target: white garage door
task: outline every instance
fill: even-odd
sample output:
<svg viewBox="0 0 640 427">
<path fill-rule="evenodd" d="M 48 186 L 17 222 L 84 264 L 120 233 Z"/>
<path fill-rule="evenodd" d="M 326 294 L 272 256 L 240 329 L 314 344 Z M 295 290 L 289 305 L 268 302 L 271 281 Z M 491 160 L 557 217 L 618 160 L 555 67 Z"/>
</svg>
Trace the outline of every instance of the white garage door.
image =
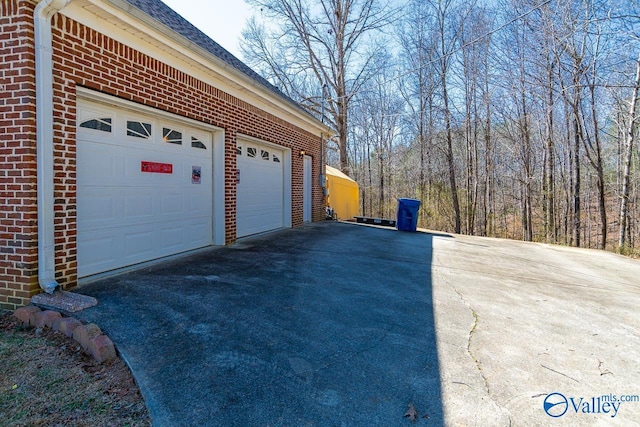
<svg viewBox="0 0 640 427">
<path fill-rule="evenodd" d="M 211 133 L 167 118 L 86 101 L 78 100 L 77 155 L 77 223 L 78 275 L 82 277 L 206 246 L 212 244 L 212 148 Z"/>
<path fill-rule="evenodd" d="M 285 227 L 284 202 L 284 152 L 274 147 L 256 142 L 238 141 L 237 148 L 237 212 L 236 217 L 237 237 L 241 237 Z"/>
</svg>

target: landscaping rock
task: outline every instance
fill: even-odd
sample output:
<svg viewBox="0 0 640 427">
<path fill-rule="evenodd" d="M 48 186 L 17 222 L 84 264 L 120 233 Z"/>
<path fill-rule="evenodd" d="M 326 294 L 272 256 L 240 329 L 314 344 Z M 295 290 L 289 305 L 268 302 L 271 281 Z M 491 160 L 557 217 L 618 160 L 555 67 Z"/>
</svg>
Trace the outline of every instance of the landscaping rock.
<svg viewBox="0 0 640 427">
<path fill-rule="evenodd" d="M 58 312 L 50 310 L 42 311 L 35 314 L 36 320 L 36 324 L 34 325 L 38 328 L 45 327 L 45 326 L 51 328 L 55 320 L 61 318 L 61 314 Z"/>
<path fill-rule="evenodd" d="M 112 341 L 105 335 L 100 335 L 90 340 L 88 348 L 88 351 L 92 356 L 98 363 L 103 363 L 108 360 L 115 359 L 116 355 L 115 347 Z"/>
<path fill-rule="evenodd" d="M 78 342 L 85 351 L 88 351 L 90 341 L 94 338 L 102 334 L 102 332 L 98 326 L 92 323 L 91 324 L 83 325 L 76 327 L 73 332 L 73 336 L 74 340 Z"/>
<path fill-rule="evenodd" d="M 74 318 L 68 317 L 62 317 L 54 321 L 53 325 L 53 329 L 60 332 L 64 334 L 68 337 L 73 337 L 74 332 L 77 327 L 82 326 L 82 323 L 78 320 Z"/>
<path fill-rule="evenodd" d="M 40 309 L 39 311 L 34 311 L 30 316 L 29 320 L 29 324 L 37 328 L 41 328 L 44 324 L 44 320 L 43 313 Z"/>
<path fill-rule="evenodd" d="M 36 312 L 40 312 L 42 310 L 38 307 L 34 306 L 27 306 L 25 307 L 21 307 L 15 310 L 13 314 L 18 320 L 25 324 L 29 324 L 31 315 Z"/>
</svg>

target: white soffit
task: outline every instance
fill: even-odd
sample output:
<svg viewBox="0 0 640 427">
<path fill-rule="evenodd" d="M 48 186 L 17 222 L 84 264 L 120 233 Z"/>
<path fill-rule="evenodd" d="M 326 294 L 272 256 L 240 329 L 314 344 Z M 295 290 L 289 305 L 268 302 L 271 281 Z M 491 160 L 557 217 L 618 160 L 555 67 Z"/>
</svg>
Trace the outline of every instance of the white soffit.
<svg viewBox="0 0 640 427">
<path fill-rule="evenodd" d="M 66 16 L 139 51 L 165 63 L 246 102 L 316 135 L 334 133 L 309 114 L 300 110 L 241 72 L 182 36 L 172 31 L 122 0 L 74 0 L 61 13 Z"/>
</svg>

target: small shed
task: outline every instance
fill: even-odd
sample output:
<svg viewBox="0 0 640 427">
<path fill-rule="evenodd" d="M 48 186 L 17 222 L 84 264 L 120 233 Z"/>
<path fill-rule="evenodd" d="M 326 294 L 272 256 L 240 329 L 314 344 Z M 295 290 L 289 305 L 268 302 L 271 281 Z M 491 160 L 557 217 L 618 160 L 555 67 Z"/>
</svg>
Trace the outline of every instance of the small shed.
<svg viewBox="0 0 640 427">
<path fill-rule="evenodd" d="M 337 169 L 327 165 L 326 167 L 327 201 L 327 206 L 332 209 L 338 220 L 350 219 L 359 214 L 359 187 L 356 181 Z"/>
</svg>

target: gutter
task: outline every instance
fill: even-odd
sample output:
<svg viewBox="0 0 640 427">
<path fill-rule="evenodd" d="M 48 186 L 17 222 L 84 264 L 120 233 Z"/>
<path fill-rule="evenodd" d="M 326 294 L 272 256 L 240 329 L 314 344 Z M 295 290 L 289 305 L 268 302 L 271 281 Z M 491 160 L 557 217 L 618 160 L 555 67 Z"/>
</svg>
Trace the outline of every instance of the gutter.
<svg viewBox="0 0 640 427">
<path fill-rule="evenodd" d="M 210 64 L 214 65 L 237 79 L 235 83 L 255 94 L 259 94 L 268 103 L 279 107 L 294 116 L 299 117 L 318 128 L 320 133 L 333 134 L 333 130 L 318 119 L 293 100 L 289 99 L 283 94 L 272 90 L 227 62 L 181 34 L 175 31 L 165 24 L 154 18 L 131 4 L 126 0 L 89 0 L 96 5 L 98 1 L 106 3 L 128 16 L 142 23 L 166 37 L 183 48 L 182 53 L 193 52 L 202 59 L 199 60 L 187 54 L 192 59 L 219 74 Z M 141 30 L 140 26 L 127 22 Z M 230 76 L 220 75 L 228 80 Z"/>
<path fill-rule="evenodd" d="M 37 204 L 38 226 L 38 284 L 45 292 L 52 294 L 55 288 L 59 286 L 55 278 L 54 212 L 54 156 L 53 133 L 53 77 L 51 17 L 69 4 L 70 0 L 42 0 L 36 7 L 34 13 L 35 55 L 36 81 L 36 136 L 37 158 Z"/>
</svg>

